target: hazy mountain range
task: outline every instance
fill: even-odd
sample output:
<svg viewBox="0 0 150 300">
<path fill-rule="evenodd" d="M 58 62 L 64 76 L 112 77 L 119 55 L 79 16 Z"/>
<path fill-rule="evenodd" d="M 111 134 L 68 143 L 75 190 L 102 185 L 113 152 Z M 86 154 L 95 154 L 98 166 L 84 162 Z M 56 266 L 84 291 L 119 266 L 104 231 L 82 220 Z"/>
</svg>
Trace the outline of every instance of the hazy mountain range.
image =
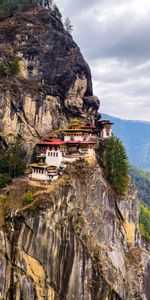
<svg viewBox="0 0 150 300">
<path fill-rule="evenodd" d="M 136 166 L 145 170 L 150 170 L 150 122 L 138 121 L 129 120 L 125 120 L 105 114 L 101 114 L 103 118 L 108 118 L 114 123 L 113 128 L 113 130 L 114 134 L 118 136 L 123 142 L 126 148 L 130 163 Z"/>
</svg>

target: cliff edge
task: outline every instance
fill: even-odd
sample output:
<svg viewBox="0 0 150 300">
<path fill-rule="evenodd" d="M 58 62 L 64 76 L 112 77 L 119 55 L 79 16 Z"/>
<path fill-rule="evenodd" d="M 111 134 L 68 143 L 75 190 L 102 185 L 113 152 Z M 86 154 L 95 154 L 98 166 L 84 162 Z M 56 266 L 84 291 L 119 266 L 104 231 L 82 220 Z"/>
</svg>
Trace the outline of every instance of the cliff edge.
<svg viewBox="0 0 150 300">
<path fill-rule="evenodd" d="M 149 282 L 150 274 L 150 257 L 148 252 L 142 245 L 139 229 L 139 205 L 135 188 L 130 180 L 126 195 L 119 198 L 104 177 L 100 165 L 96 162 L 89 164 L 84 160 L 80 160 L 68 165 L 61 177 L 44 188 L 38 188 L 35 182 L 31 188 L 29 180 L 21 178 L 13 182 L 11 186 L 0 192 L 0 207 L 4 213 L 5 218 L 0 230 L 0 300 L 132 300 L 150 300 Z M 5 75 L 0 77 L 0 143 L 9 144 L 12 136 L 17 136 L 23 140 L 30 158 L 34 146 L 44 135 L 56 132 L 74 117 L 88 121 L 94 122 L 99 106 L 99 100 L 93 96 L 91 74 L 88 66 L 72 38 L 64 29 L 61 21 L 48 10 L 39 7 L 17 14 L 0 22 L 0 59 L 6 70 Z M 20 71 L 17 75 L 9 71 L 12 63 L 16 58 L 19 62 Z M 28 190 L 33 192 L 33 200 L 31 204 L 24 204 L 23 196 Z M 0 224 L 2 220 L 0 215 Z"/>
<path fill-rule="evenodd" d="M 140 236 L 138 227 L 139 219 L 139 207 L 136 192 L 131 182 L 127 194 L 119 200 L 103 177 L 102 171 L 98 165 L 89 166 L 85 161 L 78 161 L 69 166 L 64 175 L 44 190 L 35 193 L 33 203 L 11 215 L 7 218 L 1 238 L 0 291 L 1 299 L 21 299 L 26 300 L 33 299 L 40 299 L 54 300 L 58 299 L 79 300 L 142 300 L 149 299 L 149 268 L 150 262 L 148 253 L 140 247 Z"/>
<path fill-rule="evenodd" d="M 28 11 L 18 13 L 13 17 L 7 18 L 0 22 L 0 62 L 5 65 L 6 72 L 6 76 L 0 76 L 0 134 L 1 140 L 8 144 L 12 135 L 19 136 L 24 142 L 30 154 L 34 145 L 45 134 L 63 127 L 66 124 L 74 117 L 83 118 L 87 120 L 93 121 L 99 106 L 99 100 L 93 96 L 91 74 L 89 67 L 83 58 L 79 48 L 73 40 L 70 34 L 66 32 L 60 19 L 55 16 L 52 12 L 41 7 L 37 7 Z M 19 61 L 20 69 L 19 75 L 9 72 L 10 64 L 16 59 Z"/>
</svg>

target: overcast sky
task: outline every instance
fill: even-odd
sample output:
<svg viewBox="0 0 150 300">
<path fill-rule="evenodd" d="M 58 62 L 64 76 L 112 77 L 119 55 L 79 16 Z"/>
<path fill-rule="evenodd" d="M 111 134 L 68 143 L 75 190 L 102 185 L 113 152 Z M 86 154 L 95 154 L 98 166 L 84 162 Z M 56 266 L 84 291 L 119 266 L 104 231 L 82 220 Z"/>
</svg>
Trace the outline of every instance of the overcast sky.
<svg viewBox="0 0 150 300">
<path fill-rule="evenodd" d="M 69 17 L 74 27 L 73 36 L 80 48 L 92 71 L 94 93 L 101 101 L 101 111 L 116 116 L 127 119 L 138 119 L 150 121 L 150 0 L 55 0 L 55 1 L 63 15 L 63 18 Z"/>
</svg>

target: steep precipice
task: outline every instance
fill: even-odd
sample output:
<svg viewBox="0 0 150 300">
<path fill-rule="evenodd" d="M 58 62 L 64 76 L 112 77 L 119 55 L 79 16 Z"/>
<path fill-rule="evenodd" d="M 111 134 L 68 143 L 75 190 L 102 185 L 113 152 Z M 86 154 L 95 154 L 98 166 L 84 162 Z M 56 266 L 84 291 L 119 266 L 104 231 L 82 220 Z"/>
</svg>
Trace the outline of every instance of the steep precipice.
<svg viewBox="0 0 150 300">
<path fill-rule="evenodd" d="M 25 300 L 44 299 L 50 300 L 63 299 L 74 300 L 131 300 L 149 299 L 149 269 L 150 259 L 148 253 L 141 249 L 139 237 L 138 222 L 139 208 L 134 187 L 130 182 L 128 193 L 121 200 L 117 198 L 108 184 L 104 179 L 101 170 L 98 165 L 88 166 L 84 161 L 74 163 L 68 168 L 65 175 L 50 186 L 44 191 L 35 193 L 33 204 L 8 218 L 2 235 L 1 240 L 0 289 L 0 299 L 10 300 L 21 299 Z"/>
<path fill-rule="evenodd" d="M 19 61 L 21 71 L 18 75 L 8 74 L 4 77 L 0 77 L 0 135 L 3 140 L 8 141 L 11 134 L 20 136 L 24 141 L 27 146 L 29 152 L 37 140 L 44 134 L 53 130 L 57 130 L 69 122 L 72 117 L 84 118 L 93 120 L 99 106 L 99 100 L 93 96 L 91 76 L 90 70 L 83 58 L 79 48 L 68 33 L 64 30 L 62 22 L 48 10 L 38 7 L 18 14 L 13 17 L 7 18 L 0 22 L 0 62 L 4 63 L 8 66 L 16 57 Z"/>
<path fill-rule="evenodd" d="M 34 190 L 34 199 L 33 203 L 22 208 L 21 199 L 15 184 L 0 195 L 0 206 L 4 204 L 6 218 L 0 233 L 0 300 L 121 300 L 150 300 L 149 284 L 150 272 L 150 257 L 148 251 L 142 247 L 139 229 L 139 207 L 136 190 L 130 181 L 127 193 L 124 197 L 117 197 L 105 178 L 99 164 L 88 165 L 85 161 L 78 161 L 67 168 L 63 176 L 50 185 L 39 191 Z M 1 61 L 9 65 L 17 57 L 21 66 L 21 72 L 17 75 L 8 74 L 0 79 L 0 130 L 3 143 L 8 142 L 11 134 L 22 137 L 29 152 L 38 139 L 49 132 L 57 130 L 69 121 L 73 116 L 94 120 L 99 104 L 98 99 L 93 96 L 90 70 L 83 58 L 77 46 L 70 35 L 66 33 L 60 20 L 48 11 L 42 8 L 37 8 L 26 12 L 20 13 L 14 17 L 8 18 L 0 22 L 0 35 Z M 8 210 L 7 203 L 12 202 L 12 211 Z M 19 190 L 23 193 L 24 184 L 23 180 Z"/>
</svg>

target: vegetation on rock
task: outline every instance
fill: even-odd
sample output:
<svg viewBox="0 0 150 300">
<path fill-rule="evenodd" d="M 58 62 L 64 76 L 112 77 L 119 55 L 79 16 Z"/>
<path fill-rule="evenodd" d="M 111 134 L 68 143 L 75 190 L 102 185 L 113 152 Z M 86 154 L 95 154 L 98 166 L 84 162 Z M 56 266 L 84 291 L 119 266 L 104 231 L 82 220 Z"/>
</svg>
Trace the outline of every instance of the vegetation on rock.
<svg viewBox="0 0 150 300">
<path fill-rule="evenodd" d="M 11 64 L 11 69 L 12 73 L 17 74 L 20 72 L 20 66 L 19 61 L 17 58 L 13 60 Z"/>
<path fill-rule="evenodd" d="M 9 177 L 14 178 L 20 176 L 24 173 L 25 167 L 24 158 L 25 154 L 23 150 L 22 149 L 22 145 L 19 143 L 21 142 L 15 141 L 17 142 L 13 143 L 12 144 L 9 148 L 4 154 L 0 156 L 0 173 L 9 175 Z"/>
<path fill-rule="evenodd" d="M 9 175 L 5 174 L 0 174 L 0 189 L 6 187 L 11 181 L 11 179 Z"/>
<path fill-rule="evenodd" d="M 140 229 L 142 237 L 148 242 L 150 242 L 150 211 L 147 207 L 142 204 L 141 203 L 140 210 L 141 208 L 140 213 Z"/>
<path fill-rule="evenodd" d="M 68 17 L 65 19 L 64 26 L 67 33 L 71 34 L 73 30 L 73 25 L 72 25 L 70 20 Z"/>
<path fill-rule="evenodd" d="M 4 63 L 2 61 L 0 64 L 0 77 L 2 77 L 6 75 L 6 68 Z"/>
<path fill-rule="evenodd" d="M 23 199 L 23 203 L 24 205 L 28 205 L 28 204 L 32 203 L 33 199 L 33 193 L 29 191 L 24 195 Z"/>
<path fill-rule="evenodd" d="M 30 7 L 34 7 L 39 2 L 36 0 L 1 0 L 0 3 L 0 20 L 8 16 L 14 15 L 13 14 L 17 11 L 19 11 L 30 8 Z"/>
<path fill-rule="evenodd" d="M 0 64 L 0 77 L 3 77 L 11 75 L 12 77 L 12 75 L 16 75 L 20 73 L 20 64 L 18 59 L 16 58 L 15 57 L 12 61 L 6 60 L 8 61 L 2 61 Z"/>
<path fill-rule="evenodd" d="M 0 20 L 1 20 L 7 17 L 14 15 L 14 13 L 36 7 L 36 6 L 40 6 L 49 8 L 55 16 L 56 17 L 59 19 L 63 18 L 62 17 L 61 13 L 60 13 L 58 8 L 54 2 L 53 0 L 0 0 Z"/>
<path fill-rule="evenodd" d="M 146 172 L 137 168 L 138 167 L 132 166 L 129 169 L 129 173 L 133 179 L 134 182 L 138 189 L 139 193 L 139 197 L 140 201 L 141 201 L 150 207 L 150 172 Z"/>
<path fill-rule="evenodd" d="M 125 192 L 127 188 L 128 184 L 128 160 L 125 149 L 121 141 L 121 140 L 114 136 L 112 136 L 108 142 L 105 150 L 103 156 L 103 163 L 106 176 L 109 181 L 113 186 L 115 190 L 118 195 L 123 195 Z"/>
</svg>

